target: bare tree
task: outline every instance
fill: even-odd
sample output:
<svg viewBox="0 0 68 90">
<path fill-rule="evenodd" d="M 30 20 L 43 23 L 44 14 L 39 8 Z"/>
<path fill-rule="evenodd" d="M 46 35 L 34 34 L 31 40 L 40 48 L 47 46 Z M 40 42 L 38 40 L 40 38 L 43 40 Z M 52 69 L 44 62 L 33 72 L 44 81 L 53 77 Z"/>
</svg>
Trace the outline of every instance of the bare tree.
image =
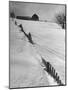
<svg viewBox="0 0 68 90">
<path fill-rule="evenodd" d="M 10 11 L 10 16 L 12 19 L 12 21 L 15 17 L 15 13 L 12 11 L 11 13 Z"/>
<path fill-rule="evenodd" d="M 61 29 L 66 29 L 66 15 L 64 13 L 60 13 L 55 15 L 55 19 L 56 23 L 57 23 L 63 28 Z"/>
</svg>

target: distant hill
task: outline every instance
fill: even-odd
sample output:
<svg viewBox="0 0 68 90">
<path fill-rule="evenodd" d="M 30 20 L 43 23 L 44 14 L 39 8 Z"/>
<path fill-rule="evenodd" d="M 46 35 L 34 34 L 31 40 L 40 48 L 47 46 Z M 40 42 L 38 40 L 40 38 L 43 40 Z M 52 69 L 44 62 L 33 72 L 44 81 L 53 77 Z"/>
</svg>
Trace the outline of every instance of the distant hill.
<svg viewBox="0 0 68 90">
<path fill-rule="evenodd" d="M 26 20 L 32 20 L 31 17 L 25 16 L 16 16 L 17 19 Z"/>
</svg>

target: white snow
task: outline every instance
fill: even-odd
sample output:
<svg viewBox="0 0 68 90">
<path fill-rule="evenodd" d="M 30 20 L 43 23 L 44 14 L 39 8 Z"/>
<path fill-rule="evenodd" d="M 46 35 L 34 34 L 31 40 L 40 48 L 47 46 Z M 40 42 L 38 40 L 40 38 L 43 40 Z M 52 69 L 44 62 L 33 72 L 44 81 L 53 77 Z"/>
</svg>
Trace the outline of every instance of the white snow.
<svg viewBox="0 0 68 90">
<path fill-rule="evenodd" d="M 11 19 L 10 20 L 10 74 L 11 72 L 10 77 L 10 86 L 13 87 L 26 87 L 39 86 L 43 86 L 54 85 L 57 83 L 45 72 L 44 74 L 43 68 L 40 66 L 41 62 L 41 57 L 42 55 L 45 59 L 46 60 L 50 62 L 56 70 L 58 73 L 62 82 L 65 84 L 65 30 L 62 30 L 60 26 L 59 26 L 55 23 L 45 22 L 33 21 L 21 20 L 17 20 L 16 18 L 16 20 L 18 24 L 22 24 L 24 31 L 27 33 L 31 32 L 33 41 L 36 43 L 33 47 L 30 43 L 29 43 L 27 39 L 24 35 L 24 34 L 20 32 L 20 28 L 14 25 L 14 21 L 13 23 Z"/>
</svg>

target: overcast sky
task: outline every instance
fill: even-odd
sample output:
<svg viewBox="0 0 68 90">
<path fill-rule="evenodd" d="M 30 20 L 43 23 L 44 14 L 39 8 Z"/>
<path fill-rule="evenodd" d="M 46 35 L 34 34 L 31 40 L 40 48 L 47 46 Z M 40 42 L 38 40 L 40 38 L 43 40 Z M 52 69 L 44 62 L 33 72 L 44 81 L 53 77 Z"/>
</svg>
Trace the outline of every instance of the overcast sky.
<svg viewBox="0 0 68 90">
<path fill-rule="evenodd" d="M 56 13 L 63 12 L 65 11 L 65 5 L 59 5 L 51 4 L 47 4 L 43 3 L 45 4 L 31 3 L 17 2 L 10 2 L 10 11 L 14 10 L 14 11 L 16 15 L 25 16 L 31 16 L 35 13 L 38 15 L 40 20 L 45 20 L 52 21 Z"/>
</svg>

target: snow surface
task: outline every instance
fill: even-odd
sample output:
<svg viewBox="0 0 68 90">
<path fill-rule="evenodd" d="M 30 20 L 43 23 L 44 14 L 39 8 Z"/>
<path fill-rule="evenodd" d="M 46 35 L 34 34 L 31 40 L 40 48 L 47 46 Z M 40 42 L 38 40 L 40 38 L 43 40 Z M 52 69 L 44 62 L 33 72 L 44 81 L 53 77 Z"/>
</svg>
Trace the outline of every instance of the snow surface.
<svg viewBox="0 0 68 90">
<path fill-rule="evenodd" d="M 33 41 L 36 43 L 34 46 L 29 43 L 27 39 L 24 35 L 24 34 L 20 32 L 20 28 L 16 26 L 15 27 L 14 20 L 13 22 L 10 18 L 10 39 L 9 37 L 10 41 L 10 86 L 11 88 L 20 87 L 25 87 L 40 86 L 57 85 L 57 84 L 53 79 L 53 78 L 48 75 L 47 72 L 44 72 L 42 67 L 41 66 L 41 56 L 43 56 L 47 62 L 48 60 L 56 70 L 58 73 L 62 82 L 65 84 L 65 30 L 62 30 L 60 26 L 59 27 L 56 23 L 44 22 L 34 21 L 20 20 L 14 19 L 17 21 L 18 25 L 21 24 L 22 24 L 23 28 L 26 33 L 28 33 L 30 32 L 32 36 Z"/>
</svg>

